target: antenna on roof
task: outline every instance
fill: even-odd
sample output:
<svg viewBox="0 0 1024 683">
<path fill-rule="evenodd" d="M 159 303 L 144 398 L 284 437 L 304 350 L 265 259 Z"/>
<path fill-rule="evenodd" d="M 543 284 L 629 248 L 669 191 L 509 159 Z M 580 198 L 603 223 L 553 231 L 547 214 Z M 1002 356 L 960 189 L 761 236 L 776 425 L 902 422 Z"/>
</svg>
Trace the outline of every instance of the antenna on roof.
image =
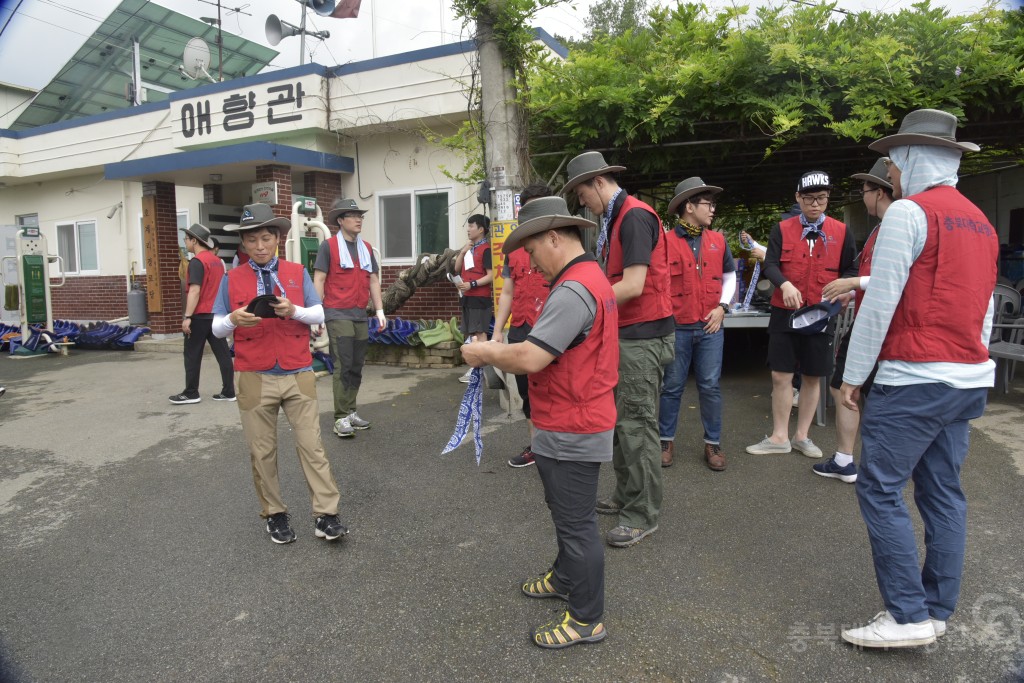
<svg viewBox="0 0 1024 683">
<path fill-rule="evenodd" d="M 213 82 L 219 82 L 207 72 L 211 54 L 208 45 L 201 38 L 195 37 L 188 41 L 183 54 L 183 64 L 179 66 L 179 72 L 193 80 L 198 80 L 202 76 Z"/>
<path fill-rule="evenodd" d="M 210 0 L 199 0 L 210 5 L 215 5 L 218 11 L 216 19 L 212 18 L 202 17 L 201 20 L 211 25 L 217 25 L 218 65 L 218 81 L 223 82 L 223 44 L 222 29 L 221 8 L 222 10 L 221 0 L 214 2 Z M 238 13 L 252 16 L 250 13 L 243 10 L 251 5 L 248 3 L 240 7 L 228 8 L 229 13 Z"/>
</svg>

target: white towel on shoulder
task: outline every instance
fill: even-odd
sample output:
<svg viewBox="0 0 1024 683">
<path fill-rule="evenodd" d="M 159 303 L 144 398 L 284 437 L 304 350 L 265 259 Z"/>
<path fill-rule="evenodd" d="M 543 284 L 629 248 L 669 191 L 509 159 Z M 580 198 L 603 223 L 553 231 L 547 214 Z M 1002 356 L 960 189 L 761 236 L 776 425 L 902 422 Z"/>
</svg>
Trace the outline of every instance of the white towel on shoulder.
<svg viewBox="0 0 1024 683">
<path fill-rule="evenodd" d="M 341 231 L 339 231 L 336 236 L 339 248 L 340 266 L 344 269 L 350 269 L 354 267 L 349 249 L 347 243 Z M 356 242 L 359 259 L 359 266 L 364 270 L 372 273 L 372 262 L 370 253 L 364 242 L 359 235 L 356 235 Z"/>
</svg>

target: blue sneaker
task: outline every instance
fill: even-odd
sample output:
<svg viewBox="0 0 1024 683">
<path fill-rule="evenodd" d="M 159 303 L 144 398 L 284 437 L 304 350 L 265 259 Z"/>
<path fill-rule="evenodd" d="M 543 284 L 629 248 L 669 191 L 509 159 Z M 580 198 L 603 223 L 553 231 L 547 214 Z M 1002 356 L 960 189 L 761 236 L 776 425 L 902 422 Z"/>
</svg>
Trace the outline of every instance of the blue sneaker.
<svg viewBox="0 0 1024 683">
<path fill-rule="evenodd" d="M 824 462 L 813 465 L 812 468 L 815 474 L 825 477 L 838 479 L 846 483 L 854 483 L 857 478 L 857 472 L 855 464 L 852 462 L 844 467 L 840 467 L 835 460 L 835 455 Z"/>
</svg>

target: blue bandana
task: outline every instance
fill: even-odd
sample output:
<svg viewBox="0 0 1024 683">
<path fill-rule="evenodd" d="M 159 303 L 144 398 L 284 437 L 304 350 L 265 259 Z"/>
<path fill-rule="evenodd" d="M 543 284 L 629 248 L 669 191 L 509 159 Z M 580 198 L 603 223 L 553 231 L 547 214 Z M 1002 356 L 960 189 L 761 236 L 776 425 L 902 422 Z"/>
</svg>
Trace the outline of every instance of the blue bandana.
<svg viewBox="0 0 1024 683">
<path fill-rule="evenodd" d="M 279 279 L 277 272 L 278 266 L 278 257 L 274 256 L 266 265 L 262 266 L 258 265 L 254 260 L 250 259 L 248 263 L 257 276 L 257 295 L 274 294 L 273 291 L 267 292 L 263 274 L 268 274 L 273 286 L 276 286 L 283 295 L 285 290 Z"/>
<path fill-rule="evenodd" d="M 821 235 L 821 228 L 825 219 L 825 215 L 824 213 L 819 216 L 817 220 L 812 223 L 807 221 L 806 217 L 802 214 L 800 214 L 800 222 L 803 227 L 801 239 L 807 239 L 810 234 L 814 234 L 815 238 Z"/>
<path fill-rule="evenodd" d="M 608 240 L 608 234 L 613 210 L 616 199 L 622 191 L 622 188 L 619 188 L 610 199 L 608 203 L 605 211 L 602 215 L 602 221 L 601 230 L 598 237 L 597 248 L 597 255 L 599 259 L 604 260 L 603 252 Z"/>
<path fill-rule="evenodd" d="M 467 434 L 471 424 L 474 432 L 475 456 L 477 465 L 479 466 L 483 450 L 482 438 L 480 432 L 482 417 L 483 389 L 482 368 L 474 368 L 471 373 L 470 381 L 460 404 L 457 420 L 453 433 L 443 451 L 442 455 L 449 453 L 461 445 Z"/>
</svg>

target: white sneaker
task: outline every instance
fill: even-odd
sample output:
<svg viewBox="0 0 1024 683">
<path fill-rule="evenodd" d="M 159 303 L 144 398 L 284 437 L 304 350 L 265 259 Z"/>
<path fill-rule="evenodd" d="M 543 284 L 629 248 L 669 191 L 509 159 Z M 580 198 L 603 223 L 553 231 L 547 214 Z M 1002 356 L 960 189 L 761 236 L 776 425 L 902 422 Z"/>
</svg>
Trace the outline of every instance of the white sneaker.
<svg viewBox="0 0 1024 683">
<path fill-rule="evenodd" d="M 896 648 L 924 646 L 935 642 L 936 634 L 931 620 L 926 620 L 918 623 L 898 624 L 888 611 L 880 612 L 867 626 L 843 630 L 840 637 L 845 641 L 864 648 Z"/>
<path fill-rule="evenodd" d="M 807 457 L 816 458 L 820 458 L 824 456 L 820 448 L 815 445 L 810 438 L 807 438 L 802 440 L 792 440 L 792 448 L 797 450 Z"/>
<path fill-rule="evenodd" d="M 777 444 L 771 441 L 767 435 L 762 441 L 756 444 L 746 447 L 746 452 L 752 454 L 758 455 L 777 454 L 786 454 L 791 452 L 792 448 L 789 439 L 781 444 Z"/>
<path fill-rule="evenodd" d="M 353 437 L 355 433 L 349 418 L 346 417 L 338 419 L 335 423 L 333 430 L 336 435 L 343 438 L 349 437 Z"/>
<path fill-rule="evenodd" d="M 946 633 L 946 622 L 942 620 L 931 618 L 930 620 L 932 624 L 935 634 L 936 638 L 943 637 Z"/>
<path fill-rule="evenodd" d="M 799 390 L 795 389 L 793 391 L 792 407 L 799 407 L 799 398 L 800 394 Z"/>
<path fill-rule="evenodd" d="M 357 412 L 353 411 L 347 418 L 351 426 L 355 429 L 360 430 L 364 430 L 370 428 L 370 422 L 358 416 Z"/>
<path fill-rule="evenodd" d="M 459 377 L 458 380 L 463 383 L 469 383 L 471 379 L 472 373 L 472 368 L 466 371 L 466 373 Z"/>
</svg>

